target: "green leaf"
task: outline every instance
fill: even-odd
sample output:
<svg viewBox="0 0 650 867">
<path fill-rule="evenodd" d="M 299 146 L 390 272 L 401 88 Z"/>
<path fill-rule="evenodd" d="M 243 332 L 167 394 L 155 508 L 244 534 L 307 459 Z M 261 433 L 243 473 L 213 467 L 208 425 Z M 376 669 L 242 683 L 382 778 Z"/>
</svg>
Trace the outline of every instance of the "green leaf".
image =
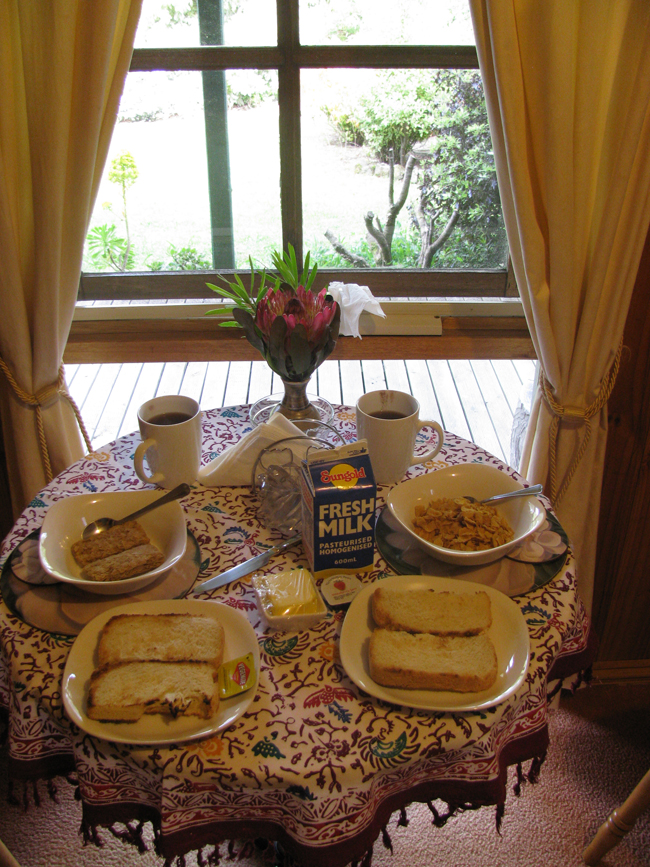
<svg viewBox="0 0 650 867">
<path fill-rule="evenodd" d="M 280 373 L 280 375 L 286 378 L 287 374 L 285 344 L 287 327 L 286 322 L 282 316 L 277 316 L 272 323 L 268 340 L 267 350 L 268 356 L 272 362 L 273 369 Z"/>
<path fill-rule="evenodd" d="M 305 288 L 310 289 L 316 277 L 318 270 L 317 264 L 314 265 L 305 283 Z"/>
<path fill-rule="evenodd" d="M 205 316 L 218 316 L 231 315 L 234 309 L 220 308 L 216 308 L 205 312 Z"/>
<path fill-rule="evenodd" d="M 265 344 L 257 328 L 251 315 L 246 311 L 237 308 L 233 313 L 234 320 L 244 329 L 247 339 L 252 346 L 264 356 L 265 354 Z"/>
<path fill-rule="evenodd" d="M 289 339 L 291 365 L 293 370 L 300 379 L 303 379 L 312 372 L 311 370 L 313 363 L 312 349 L 308 343 L 306 330 L 304 326 L 298 325 L 293 331 Z"/>
<path fill-rule="evenodd" d="M 210 283 L 206 283 L 207 286 L 216 293 L 232 301 L 237 301 L 238 299 L 236 294 L 222 287 L 215 286 L 215 285 Z"/>
</svg>

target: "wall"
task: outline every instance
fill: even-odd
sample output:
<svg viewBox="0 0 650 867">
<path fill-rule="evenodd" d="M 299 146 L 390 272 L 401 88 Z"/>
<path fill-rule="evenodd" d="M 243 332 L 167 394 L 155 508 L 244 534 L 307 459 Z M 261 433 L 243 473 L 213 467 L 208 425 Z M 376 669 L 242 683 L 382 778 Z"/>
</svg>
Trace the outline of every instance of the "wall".
<svg viewBox="0 0 650 867">
<path fill-rule="evenodd" d="M 650 609 L 650 479 L 649 471 L 650 437 L 650 237 L 649 233 L 638 274 L 624 333 L 624 347 L 619 375 L 608 405 L 609 427 L 600 519 L 593 616 L 594 624 L 600 639 L 599 670 L 608 669 L 611 676 L 650 677 L 650 631 L 648 624 Z"/>
</svg>

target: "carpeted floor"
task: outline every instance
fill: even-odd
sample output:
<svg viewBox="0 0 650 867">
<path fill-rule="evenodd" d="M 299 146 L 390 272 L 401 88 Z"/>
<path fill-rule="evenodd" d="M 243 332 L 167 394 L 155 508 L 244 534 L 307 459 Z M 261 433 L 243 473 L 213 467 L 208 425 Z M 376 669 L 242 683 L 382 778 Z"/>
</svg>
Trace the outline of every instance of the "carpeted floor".
<svg viewBox="0 0 650 867">
<path fill-rule="evenodd" d="M 551 712 L 551 745 L 537 785 L 525 784 L 518 798 L 513 792 L 516 776 L 511 768 L 508 797 L 500 835 L 496 831 L 493 807 L 454 816 L 442 827 L 435 827 L 428 805 L 413 805 L 407 809 L 408 827 L 398 827 L 399 814 L 393 815 L 388 830 L 393 852 L 376 841 L 371 867 L 509 867 L 514 864 L 529 867 L 580 867 L 582 850 L 613 808 L 622 803 L 650 766 L 650 688 L 636 691 L 633 696 L 605 690 L 599 696 L 597 684 L 562 702 L 560 708 Z M 81 810 L 71 787 L 64 779 L 57 779 L 57 802 L 50 801 L 45 785 L 40 784 L 41 804 L 27 808 L 7 803 L 6 770 L 0 762 L 0 837 L 23 867 L 162 867 L 164 861 L 153 853 L 152 834 L 147 835 L 150 851 L 143 853 L 102 829 L 103 848 L 84 844 L 78 832 Z M 650 867 L 650 809 L 640 818 L 632 832 L 602 860 L 603 867 Z M 268 867 L 269 863 L 260 853 L 232 860 L 223 843 L 221 864 L 242 867 Z M 189 854 L 184 867 L 197 867 L 197 855 Z M 597 701 L 585 700 L 581 693 L 595 693 Z M 444 812 L 445 804 L 435 803 L 438 812 Z"/>
</svg>

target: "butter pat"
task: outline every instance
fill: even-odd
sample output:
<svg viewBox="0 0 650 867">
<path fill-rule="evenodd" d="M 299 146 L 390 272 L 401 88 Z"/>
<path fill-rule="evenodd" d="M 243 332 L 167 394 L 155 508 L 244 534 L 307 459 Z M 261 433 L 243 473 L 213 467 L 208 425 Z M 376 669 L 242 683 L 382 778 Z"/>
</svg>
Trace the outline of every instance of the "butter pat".
<svg viewBox="0 0 650 867">
<path fill-rule="evenodd" d="M 284 631 L 297 631 L 308 628 L 326 614 L 327 609 L 316 587 L 311 573 L 306 569 L 302 568 L 274 574 L 257 574 L 253 576 L 253 583 L 258 599 L 259 605 L 269 625 L 273 628 Z"/>
</svg>

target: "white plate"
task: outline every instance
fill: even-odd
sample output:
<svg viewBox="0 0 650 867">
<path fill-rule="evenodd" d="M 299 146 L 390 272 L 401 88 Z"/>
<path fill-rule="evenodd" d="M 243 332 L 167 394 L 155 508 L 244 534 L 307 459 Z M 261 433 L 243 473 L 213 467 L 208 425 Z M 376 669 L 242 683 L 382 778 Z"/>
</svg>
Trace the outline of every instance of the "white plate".
<svg viewBox="0 0 650 867">
<path fill-rule="evenodd" d="M 513 693 L 523 682 L 528 666 L 530 645 L 527 625 L 519 607 L 509 598 L 493 588 L 471 582 L 464 582 L 460 588 L 457 580 L 431 576 L 405 575 L 392 577 L 365 586 L 354 599 L 345 617 L 340 637 L 340 658 L 348 676 L 365 692 L 379 699 L 406 707 L 436 711 L 473 711 L 490 707 L 500 702 Z M 497 657 L 497 679 L 491 688 L 480 692 L 466 693 L 444 691 L 399 689 L 379 685 L 369 676 L 368 645 L 374 626 L 371 610 L 371 595 L 379 584 L 385 587 L 400 589 L 431 589 L 458 593 L 483 590 L 491 597 L 492 623 L 488 633 L 494 645 Z"/>
<path fill-rule="evenodd" d="M 99 615 L 84 627 L 73 644 L 63 673 L 62 690 L 64 706 L 71 720 L 88 734 L 118 743 L 153 745 L 173 744 L 204 737 L 213 734 L 229 725 L 245 712 L 255 696 L 260 667 L 259 647 L 254 630 L 243 613 L 231 607 L 217 602 L 197 600 L 160 600 L 134 603 L 111 609 Z M 97 664 L 97 648 L 100 632 L 109 618 L 121 613 L 140 614 L 186 613 L 213 617 L 221 623 L 225 632 L 225 661 L 251 653 L 255 656 L 256 685 L 246 692 L 221 701 L 216 715 L 208 720 L 190 716 L 180 716 L 175 719 L 157 714 L 145 715 L 133 723 L 103 722 L 89 719 L 86 712 L 88 687 L 91 674 Z"/>
</svg>

